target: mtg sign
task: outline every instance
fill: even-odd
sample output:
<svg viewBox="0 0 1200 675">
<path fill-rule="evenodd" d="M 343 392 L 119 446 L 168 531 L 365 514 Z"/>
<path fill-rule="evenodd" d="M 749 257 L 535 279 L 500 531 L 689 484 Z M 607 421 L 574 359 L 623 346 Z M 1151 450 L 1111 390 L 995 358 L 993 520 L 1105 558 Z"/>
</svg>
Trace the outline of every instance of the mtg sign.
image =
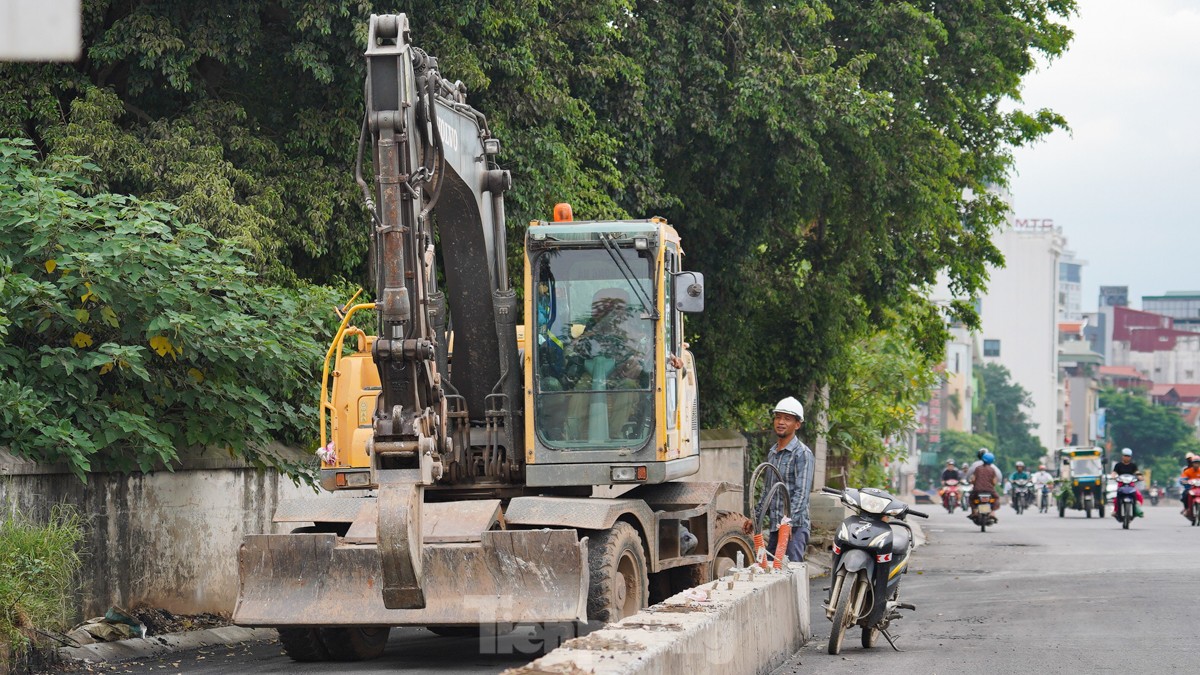
<svg viewBox="0 0 1200 675">
<path fill-rule="evenodd" d="M 1020 230 L 1049 230 L 1054 229 L 1054 221 L 1050 218 L 1014 218 L 1012 222 L 1012 228 Z"/>
</svg>

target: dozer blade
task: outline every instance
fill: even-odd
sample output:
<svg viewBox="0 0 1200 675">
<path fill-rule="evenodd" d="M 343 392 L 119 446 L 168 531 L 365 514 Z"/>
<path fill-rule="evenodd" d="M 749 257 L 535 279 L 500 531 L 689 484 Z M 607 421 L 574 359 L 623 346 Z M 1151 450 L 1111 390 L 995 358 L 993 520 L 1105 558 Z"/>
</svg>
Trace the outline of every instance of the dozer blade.
<svg viewBox="0 0 1200 675">
<path fill-rule="evenodd" d="M 375 545 L 339 544 L 335 534 L 247 535 L 239 553 L 240 590 L 232 621 L 242 626 L 337 625 L 472 625 L 586 620 L 587 572 L 587 539 L 580 540 L 575 530 L 484 531 L 479 542 L 426 544 L 423 548 L 421 584 L 425 602 L 424 608 L 389 609 L 383 604 L 380 548 Z"/>
</svg>

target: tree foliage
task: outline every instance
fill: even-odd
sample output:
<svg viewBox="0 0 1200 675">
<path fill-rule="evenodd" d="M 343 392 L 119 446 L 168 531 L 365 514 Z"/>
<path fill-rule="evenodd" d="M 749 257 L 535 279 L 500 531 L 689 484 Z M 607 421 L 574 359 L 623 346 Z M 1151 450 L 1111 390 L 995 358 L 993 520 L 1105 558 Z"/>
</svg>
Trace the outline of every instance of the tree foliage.
<svg viewBox="0 0 1200 675">
<path fill-rule="evenodd" d="M 995 437 L 982 433 L 970 433 L 954 430 L 946 430 L 942 432 L 939 448 L 939 464 L 936 468 L 935 476 L 940 474 L 946 460 L 954 459 L 960 471 L 965 471 L 970 464 L 976 461 L 978 450 L 983 447 L 991 449 L 996 447 L 997 442 Z"/>
<path fill-rule="evenodd" d="M 1153 404 L 1140 392 L 1127 392 L 1110 388 L 1101 392 L 1100 404 L 1106 411 L 1107 437 L 1111 439 L 1114 452 L 1108 453 L 1115 458 L 1121 449 L 1127 447 L 1133 449 L 1135 460 L 1142 467 L 1155 469 L 1155 479 L 1161 481 L 1177 476 L 1187 451 L 1195 451 L 1196 439 L 1177 409 Z"/>
<path fill-rule="evenodd" d="M 285 290 L 264 285 L 246 266 L 244 253 L 197 226 L 176 221 L 173 206 L 90 189 L 91 167 L 76 158 L 55 156 L 52 167 L 37 162 L 29 143 L 0 140 L 0 402 L 0 444 L 23 456 L 43 462 L 64 462 L 79 478 L 92 469 L 147 470 L 176 458 L 177 448 L 219 446 L 263 464 L 283 461 L 263 451 L 271 440 L 302 443 L 311 435 L 318 362 L 328 327 L 313 319 L 314 309 L 334 304 L 327 290 Z"/>
<path fill-rule="evenodd" d="M 1049 452 L 1032 433 L 1036 425 L 1029 420 L 1025 410 L 1032 407 L 1032 400 L 1029 393 L 1012 379 L 1009 370 L 998 363 L 985 363 L 978 367 L 980 405 L 973 411 L 973 427 L 978 434 L 984 434 L 995 438 L 995 446 L 990 448 L 996 456 L 996 463 L 1003 469 L 1010 467 L 1017 461 L 1023 461 L 1028 465 L 1036 466 Z"/>
<path fill-rule="evenodd" d="M 706 273 L 709 309 L 688 330 L 702 369 L 702 417 L 707 425 L 735 423 L 779 398 L 855 371 L 856 344 L 897 324 L 896 307 L 915 308 L 916 325 L 904 329 L 929 358 L 940 354 L 946 332 L 920 292 L 944 269 L 959 297 L 970 297 L 984 286 L 987 265 L 1002 262 L 989 237 L 1004 215 L 990 187 L 1006 183 L 1013 150 L 1065 124 L 1055 113 L 1001 106 L 1006 99 L 1019 100 L 1021 78 L 1034 68 L 1034 55 L 1056 57 L 1071 38 L 1061 19 L 1075 11 L 1075 0 L 865 3 L 846 0 L 651 2 L 635 0 L 496 2 L 412 0 L 395 9 L 409 13 L 415 44 L 438 57 L 445 76 L 464 81 L 473 105 L 488 115 L 515 180 L 509 199 L 511 257 L 516 260 L 520 224 L 547 215 L 553 202 L 571 201 L 579 217 L 666 215 L 682 233 L 689 267 Z M 363 43 L 371 4 L 363 0 L 84 1 L 85 58 L 75 64 L 0 64 L 0 134 L 31 138 L 44 156 L 86 155 L 102 168 L 79 190 L 90 195 L 116 193 L 178 204 L 177 221 L 196 224 L 250 252 L 248 263 L 264 282 L 294 285 L 366 278 L 366 220 L 351 176 L 362 110 Z M 955 317 L 974 325 L 973 310 L 959 302 Z"/>
<path fill-rule="evenodd" d="M 909 327 L 919 322 L 912 319 L 916 312 L 906 312 L 895 320 L 896 328 L 865 336 L 851 347 L 843 370 L 837 373 L 829 389 L 829 440 L 831 454 L 846 456 L 849 485 L 887 487 L 884 462 L 902 459 L 907 449 L 903 444 L 891 443 L 915 427 L 917 405 L 928 398 L 938 379 L 932 359 L 919 348 L 913 336 L 904 330 L 906 317 Z"/>
</svg>

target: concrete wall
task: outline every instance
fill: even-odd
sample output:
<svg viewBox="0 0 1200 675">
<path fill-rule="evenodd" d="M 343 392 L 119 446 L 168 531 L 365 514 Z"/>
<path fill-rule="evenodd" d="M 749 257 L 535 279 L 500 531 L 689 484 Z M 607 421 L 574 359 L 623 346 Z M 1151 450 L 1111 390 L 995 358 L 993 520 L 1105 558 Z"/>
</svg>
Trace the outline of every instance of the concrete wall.
<svg viewBox="0 0 1200 675">
<path fill-rule="evenodd" d="M 0 453 L 0 506 L 36 521 L 44 521 L 57 504 L 73 505 L 87 520 L 78 610 L 80 619 L 100 615 L 111 605 L 160 607 L 176 613 L 231 613 L 237 593 L 237 551 L 244 534 L 267 532 L 278 499 L 312 493 L 311 488 L 299 488 L 276 472 L 259 471 L 220 457 L 193 457 L 174 472 L 163 471 L 146 474 L 90 474 L 86 484 L 57 467 L 44 467 L 12 458 Z"/>
<path fill-rule="evenodd" d="M 573 639 L 526 666 L 506 670 L 502 675 L 546 675 L 553 673 L 576 675 L 745 675 L 773 672 L 811 638 L 808 571 L 806 564 L 792 564 L 789 572 L 751 575 L 747 571 L 724 577 L 721 581 L 703 585 L 704 600 L 693 599 L 686 592 L 580 638 Z"/>
<path fill-rule="evenodd" d="M 276 472 L 252 469 L 217 452 L 185 457 L 175 471 L 159 471 L 146 474 L 90 474 L 86 485 L 60 467 L 48 467 L 21 460 L 0 450 L 0 508 L 42 522 L 56 504 L 74 505 L 88 520 L 78 611 L 80 619 L 100 615 L 111 605 L 159 607 L 180 614 L 210 613 L 231 614 L 237 595 L 237 552 L 244 535 L 288 530 L 273 526 L 270 520 L 280 499 L 313 495 L 312 488 L 296 485 Z M 742 483 L 746 440 L 737 433 L 704 431 L 701 443 L 701 472 L 690 479 Z M 742 496 L 729 492 L 718 499 L 720 508 L 742 512 Z M 296 453 L 279 447 L 278 452 Z"/>
</svg>

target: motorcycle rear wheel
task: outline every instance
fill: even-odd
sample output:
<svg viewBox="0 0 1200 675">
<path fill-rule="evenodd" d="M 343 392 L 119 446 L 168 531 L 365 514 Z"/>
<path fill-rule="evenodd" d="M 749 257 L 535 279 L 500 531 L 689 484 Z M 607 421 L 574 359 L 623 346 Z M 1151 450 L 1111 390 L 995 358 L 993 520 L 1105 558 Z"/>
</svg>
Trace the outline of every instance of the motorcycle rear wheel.
<svg viewBox="0 0 1200 675">
<path fill-rule="evenodd" d="M 866 583 L 861 583 L 865 578 L 865 572 L 860 571 L 853 576 L 846 575 L 842 581 L 832 621 L 832 626 L 828 646 L 828 653 L 832 655 L 840 654 L 846 630 L 856 622 L 865 592 Z"/>
</svg>

